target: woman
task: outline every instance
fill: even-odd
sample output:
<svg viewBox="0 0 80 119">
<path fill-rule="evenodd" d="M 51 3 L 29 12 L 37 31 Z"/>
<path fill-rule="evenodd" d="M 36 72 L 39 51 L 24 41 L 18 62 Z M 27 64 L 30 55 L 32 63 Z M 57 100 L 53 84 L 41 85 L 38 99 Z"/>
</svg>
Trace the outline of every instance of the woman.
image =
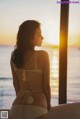
<svg viewBox="0 0 80 119">
<path fill-rule="evenodd" d="M 49 61 L 49 57 L 47 52 L 42 50 L 35 50 L 35 46 L 41 46 L 43 38 L 43 37 L 41 34 L 40 23 L 34 20 L 27 20 L 20 25 L 17 37 L 16 47 L 12 53 L 11 58 L 11 66 L 13 79 L 13 83 L 15 90 L 16 94 L 16 98 L 13 103 L 11 109 L 11 111 L 12 119 L 38 119 L 47 118 L 44 116 L 50 109 L 50 97 L 51 99 L 50 90 L 50 70 Z"/>
</svg>

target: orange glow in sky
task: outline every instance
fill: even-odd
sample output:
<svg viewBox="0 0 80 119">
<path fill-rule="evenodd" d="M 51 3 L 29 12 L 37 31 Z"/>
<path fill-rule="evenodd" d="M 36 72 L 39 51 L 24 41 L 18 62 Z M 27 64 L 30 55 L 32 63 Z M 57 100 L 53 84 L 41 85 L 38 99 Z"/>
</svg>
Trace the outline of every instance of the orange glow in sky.
<svg viewBox="0 0 80 119">
<path fill-rule="evenodd" d="M 41 24 L 42 34 L 44 37 L 44 44 L 59 45 L 59 39 L 60 33 L 59 35 L 60 23 L 60 4 L 57 4 L 55 1 L 51 0 L 44 0 L 41 2 L 40 2 L 36 0 L 34 4 L 33 0 L 21 1 L 23 0 L 11 1 L 6 1 L 2 0 L 4 1 L 0 1 L 0 45 L 14 45 L 16 42 L 16 36 L 18 29 L 19 25 L 24 21 L 28 19 L 33 19 L 39 21 Z M 80 43 L 80 30 L 79 26 L 80 16 L 78 13 L 79 10 L 80 12 L 80 5 L 72 5 L 70 6 L 69 25 L 69 39 L 68 43 L 71 45 L 79 45 Z"/>
</svg>

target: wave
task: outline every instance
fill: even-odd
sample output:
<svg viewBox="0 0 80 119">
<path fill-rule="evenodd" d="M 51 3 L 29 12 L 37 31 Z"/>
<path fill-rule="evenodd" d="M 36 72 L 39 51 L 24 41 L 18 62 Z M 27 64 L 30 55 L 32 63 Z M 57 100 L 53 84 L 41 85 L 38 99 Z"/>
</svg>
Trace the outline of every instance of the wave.
<svg viewBox="0 0 80 119">
<path fill-rule="evenodd" d="M 9 77 L 0 77 L 0 80 L 11 80 L 13 78 Z"/>
<path fill-rule="evenodd" d="M 14 89 L 0 89 L 0 97 L 3 96 L 1 97 L 6 96 L 15 96 L 15 92 Z"/>
</svg>

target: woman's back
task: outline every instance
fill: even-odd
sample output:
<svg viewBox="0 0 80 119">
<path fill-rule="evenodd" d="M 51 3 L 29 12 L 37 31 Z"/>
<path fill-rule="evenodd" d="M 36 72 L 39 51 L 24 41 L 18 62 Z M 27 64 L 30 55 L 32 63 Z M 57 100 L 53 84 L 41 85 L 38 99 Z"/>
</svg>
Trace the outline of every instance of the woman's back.
<svg viewBox="0 0 80 119">
<path fill-rule="evenodd" d="M 47 103 L 43 88 L 43 64 L 45 63 L 40 60 L 42 59 L 41 56 L 44 51 L 34 51 L 32 55 L 31 57 L 30 55 L 30 59 L 29 57 L 27 61 L 26 56 L 25 54 L 24 64 L 24 68 L 22 69 L 18 69 L 12 61 L 12 65 L 16 73 L 17 77 L 16 81 L 17 80 L 19 81 L 20 89 L 20 90 L 16 99 L 13 104 L 15 105 L 16 104 L 23 104 L 23 102 L 27 104 L 27 98 L 32 95 L 34 99 L 33 103 L 31 104 L 33 105 L 37 105 L 42 106 L 47 108 Z M 26 95 L 26 99 L 24 99 L 25 97 Z M 20 100 L 23 99 L 22 101 Z"/>
<path fill-rule="evenodd" d="M 38 56 L 40 52 L 39 51 L 35 51 L 33 55 L 32 57 L 31 55 L 30 59 L 29 57 L 27 62 L 26 57 L 24 62 L 23 66 L 24 65 L 22 69 L 18 69 L 12 61 L 12 65 L 13 65 L 15 72 L 16 70 L 17 77 L 19 81 L 20 85 L 20 90 L 28 90 L 32 89 L 33 90 L 37 90 L 42 89 L 42 66 L 40 69 L 38 66 Z M 26 88 L 25 86 L 26 84 Z"/>
</svg>

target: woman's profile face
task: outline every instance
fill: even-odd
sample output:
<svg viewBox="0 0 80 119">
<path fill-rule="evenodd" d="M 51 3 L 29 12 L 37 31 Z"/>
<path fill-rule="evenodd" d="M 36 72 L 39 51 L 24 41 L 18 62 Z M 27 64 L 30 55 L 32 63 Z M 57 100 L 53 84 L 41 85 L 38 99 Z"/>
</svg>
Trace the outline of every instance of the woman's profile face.
<svg viewBox="0 0 80 119">
<path fill-rule="evenodd" d="M 41 36 L 41 30 L 39 26 L 38 28 L 36 28 L 34 36 L 32 42 L 34 46 L 41 46 L 43 38 L 42 34 Z"/>
</svg>

